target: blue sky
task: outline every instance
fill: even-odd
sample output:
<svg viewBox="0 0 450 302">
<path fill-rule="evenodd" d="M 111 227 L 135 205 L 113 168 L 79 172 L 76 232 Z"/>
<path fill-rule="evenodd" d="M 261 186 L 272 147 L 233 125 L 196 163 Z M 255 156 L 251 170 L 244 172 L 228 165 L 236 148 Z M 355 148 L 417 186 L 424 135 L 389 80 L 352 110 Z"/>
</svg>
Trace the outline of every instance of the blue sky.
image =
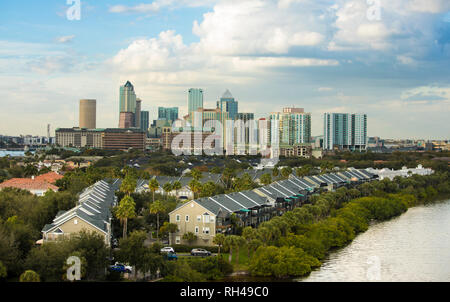
<svg viewBox="0 0 450 302">
<path fill-rule="evenodd" d="M 187 90 L 191 87 L 205 88 L 206 106 L 213 107 L 219 96 L 228 88 L 239 102 L 240 112 L 254 112 L 260 117 L 288 106 L 302 107 L 313 115 L 312 135 L 322 134 L 322 112 L 366 112 L 369 120 L 369 135 L 387 138 L 449 138 L 450 130 L 450 2 L 446 0 L 314 0 L 156 0 L 152 1 L 96 0 L 81 1 L 81 20 L 68 20 L 66 13 L 69 6 L 64 0 L 31 1 L 18 0 L 0 2 L 0 106 L 0 133 L 12 135 L 25 134 L 45 135 L 47 122 L 54 127 L 72 127 L 78 125 L 78 99 L 97 98 L 97 127 L 117 127 L 119 86 L 129 80 L 134 84 L 137 94 L 143 101 L 143 109 L 151 112 L 151 118 L 156 118 L 157 106 L 179 106 L 181 112 L 185 114 Z"/>
</svg>

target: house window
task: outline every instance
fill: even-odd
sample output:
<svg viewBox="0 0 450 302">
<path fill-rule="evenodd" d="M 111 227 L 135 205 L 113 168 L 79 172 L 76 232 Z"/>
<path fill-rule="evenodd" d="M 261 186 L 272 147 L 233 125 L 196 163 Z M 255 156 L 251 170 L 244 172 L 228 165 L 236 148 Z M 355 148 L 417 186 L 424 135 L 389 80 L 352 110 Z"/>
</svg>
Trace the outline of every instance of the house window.
<svg viewBox="0 0 450 302">
<path fill-rule="evenodd" d="M 180 236 L 176 236 L 176 244 L 180 244 L 180 238 L 181 240 Z"/>
<path fill-rule="evenodd" d="M 205 213 L 203 216 L 203 222 L 205 223 L 209 223 L 210 221 L 210 217 L 208 213 Z"/>
<path fill-rule="evenodd" d="M 201 215 L 198 215 L 197 218 L 197 222 L 201 222 Z"/>
<path fill-rule="evenodd" d="M 208 227 L 204 227 L 203 230 L 204 235 L 205 234 L 209 234 L 210 232 L 210 228 Z"/>
<path fill-rule="evenodd" d="M 74 221 L 75 226 L 76 225 L 78 224 L 78 220 L 76 218 Z"/>
<path fill-rule="evenodd" d="M 198 234 L 199 232 L 199 228 L 197 225 L 195 228 L 195 233 Z"/>
<path fill-rule="evenodd" d="M 214 222 L 214 217 L 211 216 L 210 218 L 210 222 Z"/>
<path fill-rule="evenodd" d="M 180 220 L 180 216 L 178 213 L 176 216 L 176 221 L 179 222 Z"/>
<path fill-rule="evenodd" d="M 186 215 L 185 217 L 185 221 L 188 222 L 189 222 L 189 215 Z"/>
</svg>

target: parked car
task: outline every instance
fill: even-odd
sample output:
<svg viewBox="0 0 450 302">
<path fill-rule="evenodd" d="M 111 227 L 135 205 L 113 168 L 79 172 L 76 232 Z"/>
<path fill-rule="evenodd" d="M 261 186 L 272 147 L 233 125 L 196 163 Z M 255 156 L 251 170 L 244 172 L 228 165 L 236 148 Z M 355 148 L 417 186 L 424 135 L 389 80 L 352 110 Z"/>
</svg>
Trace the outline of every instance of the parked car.
<svg viewBox="0 0 450 302">
<path fill-rule="evenodd" d="M 164 247 L 160 250 L 162 254 L 163 253 L 168 253 L 170 252 L 175 253 L 174 249 L 171 247 Z"/>
<path fill-rule="evenodd" d="M 192 249 L 191 251 L 191 255 L 194 256 L 211 256 L 211 252 L 204 249 L 196 248 L 197 249 Z"/>
<path fill-rule="evenodd" d="M 110 265 L 109 268 L 110 271 L 113 271 L 127 273 L 132 273 L 132 267 L 127 265 L 125 265 L 117 262 L 113 265 Z"/>
<path fill-rule="evenodd" d="M 165 258 L 170 261 L 171 260 L 178 260 L 178 257 L 176 253 L 172 252 L 167 252 L 169 253 L 165 254 Z"/>
</svg>

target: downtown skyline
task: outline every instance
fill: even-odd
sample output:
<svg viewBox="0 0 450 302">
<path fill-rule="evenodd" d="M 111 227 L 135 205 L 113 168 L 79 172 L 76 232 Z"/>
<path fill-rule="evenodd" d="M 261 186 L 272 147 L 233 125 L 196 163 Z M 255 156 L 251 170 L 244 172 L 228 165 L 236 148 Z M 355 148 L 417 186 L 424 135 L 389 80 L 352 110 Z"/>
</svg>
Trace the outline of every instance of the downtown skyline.
<svg viewBox="0 0 450 302">
<path fill-rule="evenodd" d="M 239 112 L 255 112 L 255 118 L 264 117 L 284 107 L 298 107 L 312 113 L 312 136 L 323 135 L 323 112 L 367 113 L 370 123 L 368 136 L 399 138 L 449 139 L 450 126 L 447 120 L 450 112 L 450 70 L 444 66 L 450 66 L 450 4 L 446 1 L 397 1 L 393 4 L 382 1 L 380 20 L 372 20 L 366 15 L 370 5 L 365 1 L 298 1 L 294 0 L 266 1 L 169 1 L 81 1 L 81 20 L 66 20 L 67 1 L 51 0 L 40 4 L 17 1 L 2 3 L 0 30 L 0 105 L 1 133 L 7 135 L 31 134 L 45 136 L 47 123 L 56 127 L 72 127 L 78 124 L 78 103 L 80 99 L 97 99 L 97 128 L 115 127 L 118 120 L 119 87 L 129 80 L 142 100 L 142 110 L 150 111 L 150 120 L 156 119 L 158 107 L 180 107 L 180 116 L 187 114 L 187 90 L 192 87 L 202 88 L 204 92 L 204 108 L 213 108 L 225 90 L 229 89 L 239 104 Z"/>
</svg>

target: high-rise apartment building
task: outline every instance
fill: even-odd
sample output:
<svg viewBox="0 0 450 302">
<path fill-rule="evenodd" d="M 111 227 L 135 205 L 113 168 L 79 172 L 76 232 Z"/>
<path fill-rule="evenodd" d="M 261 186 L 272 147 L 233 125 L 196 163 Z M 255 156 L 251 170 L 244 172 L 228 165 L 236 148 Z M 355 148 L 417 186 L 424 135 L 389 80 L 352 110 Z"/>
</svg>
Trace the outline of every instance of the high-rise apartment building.
<svg viewBox="0 0 450 302">
<path fill-rule="evenodd" d="M 178 107 L 173 107 L 169 108 L 165 107 L 158 107 L 158 119 L 163 120 L 172 121 L 172 122 L 177 120 L 178 118 Z"/>
<path fill-rule="evenodd" d="M 300 144 L 310 143 L 311 139 L 311 113 L 305 113 L 303 108 L 284 108 L 282 112 L 274 112 L 270 114 L 270 121 L 271 125 L 270 136 L 276 137 L 276 134 L 271 132 L 275 129 L 276 123 L 278 126 L 279 145 L 291 146 L 295 145 Z"/>
<path fill-rule="evenodd" d="M 228 89 L 227 89 L 220 99 L 217 103 L 217 108 L 224 112 L 228 112 L 229 116 L 229 118 L 234 120 L 235 119 L 237 114 L 238 114 L 238 102 L 235 101 L 235 99 Z"/>
<path fill-rule="evenodd" d="M 194 111 L 195 111 L 199 108 L 203 108 L 203 100 L 204 98 L 203 89 L 191 88 L 188 92 L 188 114 L 189 114 Z"/>
<path fill-rule="evenodd" d="M 96 100 L 94 99 L 81 99 L 79 105 L 79 128 L 95 129 L 96 127 Z"/>
<path fill-rule="evenodd" d="M 367 149 L 367 114 L 333 113 L 324 113 L 324 128 L 323 149 L 328 150 L 332 150 L 336 148 L 341 149 L 348 149 L 354 151 L 362 151 Z"/>
</svg>

